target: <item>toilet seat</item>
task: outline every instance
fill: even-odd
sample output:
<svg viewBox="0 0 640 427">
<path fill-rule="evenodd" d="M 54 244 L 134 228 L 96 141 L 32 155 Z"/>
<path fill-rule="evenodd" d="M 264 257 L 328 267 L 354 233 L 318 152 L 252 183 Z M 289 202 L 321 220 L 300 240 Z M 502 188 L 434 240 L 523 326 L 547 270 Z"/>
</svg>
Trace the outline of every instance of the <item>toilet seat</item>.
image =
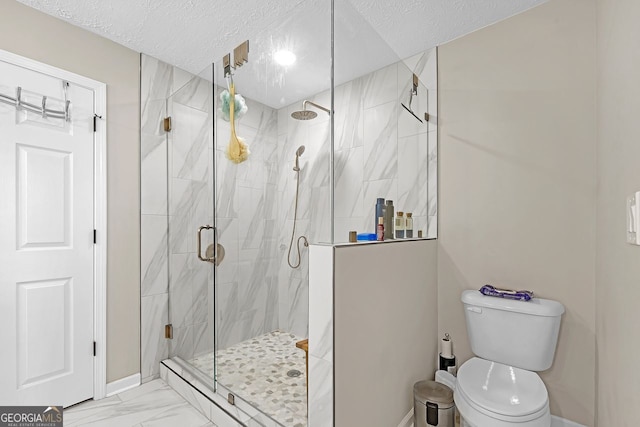
<svg viewBox="0 0 640 427">
<path fill-rule="evenodd" d="M 548 394 L 543 382 L 536 373 L 482 359 L 476 357 L 471 359 L 462 365 L 458 373 L 456 388 L 454 396 L 458 408 L 462 415 L 473 423 L 474 418 L 488 418 L 497 422 L 502 421 L 506 426 L 510 423 L 526 423 L 531 421 L 530 425 L 549 425 L 550 421 Z M 474 416 L 473 411 L 484 416 Z M 483 425 L 480 421 L 476 425 Z"/>
</svg>

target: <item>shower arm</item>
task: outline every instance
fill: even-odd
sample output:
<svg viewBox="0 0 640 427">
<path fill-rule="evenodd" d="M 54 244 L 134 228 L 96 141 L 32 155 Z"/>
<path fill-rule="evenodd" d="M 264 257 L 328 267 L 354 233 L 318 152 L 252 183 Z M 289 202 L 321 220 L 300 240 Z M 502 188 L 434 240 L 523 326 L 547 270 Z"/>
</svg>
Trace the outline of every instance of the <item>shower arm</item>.
<svg viewBox="0 0 640 427">
<path fill-rule="evenodd" d="M 309 104 L 310 104 L 319 109 L 324 111 L 329 114 L 331 113 L 329 109 L 326 108 L 311 101 L 305 100 L 303 103 L 303 110 L 306 110 L 306 105 Z"/>
</svg>

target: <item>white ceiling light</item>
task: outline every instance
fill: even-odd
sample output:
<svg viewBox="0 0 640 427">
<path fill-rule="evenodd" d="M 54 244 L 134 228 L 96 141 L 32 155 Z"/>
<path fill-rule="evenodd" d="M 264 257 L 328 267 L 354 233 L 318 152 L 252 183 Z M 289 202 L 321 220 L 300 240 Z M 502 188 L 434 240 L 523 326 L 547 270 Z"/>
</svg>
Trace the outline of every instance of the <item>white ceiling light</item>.
<svg viewBox="0 0 640 427">
<path fill-rule="evenodd" d="M 274 59 L 279 65 L 286 66 L 292 65 L 296 60 L 296 57 L 294 53 L 288 50 L 279 50 L 272 55 Z"/>
</svg>

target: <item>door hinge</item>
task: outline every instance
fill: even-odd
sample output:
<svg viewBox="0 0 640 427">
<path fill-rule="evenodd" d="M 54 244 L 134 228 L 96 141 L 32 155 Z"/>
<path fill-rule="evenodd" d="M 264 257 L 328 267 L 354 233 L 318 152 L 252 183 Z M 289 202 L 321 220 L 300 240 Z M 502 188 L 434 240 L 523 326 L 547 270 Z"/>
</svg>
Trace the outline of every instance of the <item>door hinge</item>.
<svg viewBox="0 0 640 427">
<path fill-rule="evenodd" d="M 172 128 L 172 123 L 170 115 L 169 117 L 164 118 L 163 123 L 163 127 L 165 132 L 170 132 Z"/>
<path fill-rule="evenodd" d="M 96 114 L 94 114 L 93 119 L 93 132 L 96 132 L 97 130 L 97 119 L 102 119 L 102 116 L 100 116 Z"/>
<path fill-rule="evenodd" d="M 93 345 L 93 356 L 96 356 L 97 352 L 96 346 L 97 346 L 96 342 L 94 340 Z"/>
<path fill-rule="evenodd" d="M 93 243 L 96 244 L 97 242 L 97 231 L 95 228 L 93 231 Z"/>
<path fill-rule="evenodd" d="M 165 338 L 168 339 L 172 339 L 173 337 L 173 331 L 172 324 L 169 324 L 165 325 Z"/>
</svg>

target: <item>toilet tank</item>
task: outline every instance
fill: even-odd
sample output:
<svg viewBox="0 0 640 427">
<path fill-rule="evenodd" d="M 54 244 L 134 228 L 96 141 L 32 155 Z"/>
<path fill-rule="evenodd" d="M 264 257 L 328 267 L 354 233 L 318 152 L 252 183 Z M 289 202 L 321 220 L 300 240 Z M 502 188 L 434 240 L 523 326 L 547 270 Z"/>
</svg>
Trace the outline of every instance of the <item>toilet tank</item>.
<svg viewBox="0 0 640 427">
<path fill-rule="evenodd" d="M 557 301 L 534 298 L 529 301 L 520 301 L 486 296 L 475 290 L 466 290 L 462 295 L 468 335 L 473 353 L 481 358 L 531 371 L 542 371 L 552 367 L 562 315 L 565 311 L 563 305 Z"/>
</svg>

